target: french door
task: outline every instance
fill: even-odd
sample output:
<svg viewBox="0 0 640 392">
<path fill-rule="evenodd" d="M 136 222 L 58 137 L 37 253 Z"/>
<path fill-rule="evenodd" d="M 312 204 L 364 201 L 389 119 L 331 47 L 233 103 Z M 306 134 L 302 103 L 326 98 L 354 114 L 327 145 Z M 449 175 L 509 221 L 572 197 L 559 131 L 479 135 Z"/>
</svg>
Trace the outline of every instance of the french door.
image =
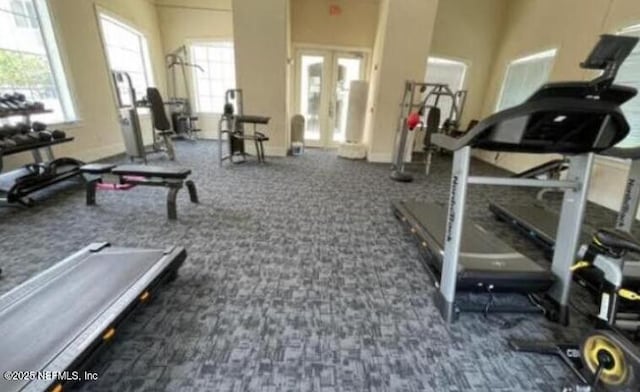
<svg viewBox="0 0 640 392">
<path fill-rule="evenodd" d="M 363 53 L 331 50 L 299 49 L 296 54 L 296 111 L 305 117 L 305 145 L 313 147 L 333 147 L 345 141 L 347 110 L 348 112 L 348 97 L 351 80 L 363 80 L 365 72 L 365 57 Z"/>
</svg>

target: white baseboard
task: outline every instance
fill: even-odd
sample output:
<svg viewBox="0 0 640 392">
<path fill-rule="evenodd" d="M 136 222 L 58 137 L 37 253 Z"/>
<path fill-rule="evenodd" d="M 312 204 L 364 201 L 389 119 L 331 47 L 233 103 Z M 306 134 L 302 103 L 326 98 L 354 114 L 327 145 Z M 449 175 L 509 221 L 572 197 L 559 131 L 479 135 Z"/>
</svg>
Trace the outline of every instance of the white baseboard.
<svg viewBox="0 0 640 392">
<path fill-rule="evenodd" d="M 368 162 L 387 163 L 391 163 L 392 161 L 393 154 L 391 153 L 368 153 L 367 158 Z"/>
</svg>

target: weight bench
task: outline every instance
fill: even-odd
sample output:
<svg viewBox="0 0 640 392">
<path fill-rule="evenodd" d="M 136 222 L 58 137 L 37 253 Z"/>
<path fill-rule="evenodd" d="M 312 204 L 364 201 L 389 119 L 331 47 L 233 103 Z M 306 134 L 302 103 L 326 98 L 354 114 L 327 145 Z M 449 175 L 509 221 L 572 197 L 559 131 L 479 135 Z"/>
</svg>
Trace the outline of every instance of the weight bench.
<svg viewBox="0 0 640 392">
<path fill-rule="evenodd" d="M 179 191 L 185 184 L 188 190 L 191 202 L 195 203 L 199 202 L 195 185 L 192 180 L 186 180 L 191 173 L 191 169 L 140 165 L 127 165 L 105 164 L 97 163 L 99 164 L 88 164 L 81 167 L 80 170 L 86 181 L 86 205 L 96 205 L 96 191 L 99 184 L 108 183 L 116 185 L 145 186 L 157 186 L 169 188 L 167 199 L 167 206 L 168 218 L 172 220 L 177 219 L 176 199 Z M 119 189 L 114 186 L 114 189 Z"/>
</svg>

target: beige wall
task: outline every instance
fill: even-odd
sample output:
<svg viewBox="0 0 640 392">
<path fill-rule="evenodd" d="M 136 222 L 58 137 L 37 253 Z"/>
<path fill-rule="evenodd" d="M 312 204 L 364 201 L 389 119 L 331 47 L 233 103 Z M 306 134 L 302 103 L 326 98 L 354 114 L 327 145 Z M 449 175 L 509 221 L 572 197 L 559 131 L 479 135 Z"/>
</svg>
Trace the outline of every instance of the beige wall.
<svg viewBox="0 0 640 392">
<path fill-rule="evenodd" d="M 236 68 L 236 78 L 238 87 L 243 89 L 245 114 L 265 115 L 271 117 L 268 134 L 271 140 L 265 145 L 265 153 L 269 155 L 284 156 L 287 150 L 288 128 L 286 93 L 287 59 L 287 0 L 233 0 L 233 22 Z"/>
<path fill-rule="evenodd" d="M 507 0 L 446 0 L 439 3 L 434 30 L 430 56 L 435 56 L 464 61 L 468 66 L 465 82 L 465 88 L 469 91 L 463 115 L 462 122 L 463 127 L 472 119 L 478 119 L 482 116 L 485 92 L 488 84 L 496 53 L 500 43 L 507 10 Z"/>
<path fill-rule="evenodd" d="M 233 40 L 233 22 L 231 8 L 231 0 L 157 0 L 156 5 L 161 29 L 162 43 L 166 53 L 171 52 L 183 45 L 196 41 L 219 40 Z M 206 138 L 216 138 L 219 115 L 212 113 L 198 113 L 199 119 L 198 125 L 203 131 L 200 136 Z M 178 72 L 176 78 L 177 92 L 184 97 L 183 79 Z M 194 92 L 190 72 L 187 78 L 191 92 Z M 192 93 L 191 100 L 195 99 Z"/>
<path fill-rule="evenodd" d="M 372 84 L 368 100 L 369 110 L 366 121 L 365 139 L 368 143 L 368 160 L 373 161 L 390 162 L 392 154 L 393 144 L 399 112 L 399 103 L 402 97 L 402 87 L 406 79 L 423 80 L 426 62 L 429 53 L 438 4 L 438 0 L 383 0 L 381 4 L 380 22 L 381 32 L 376 38 L 373 57 Z M 408 37 L 420 37 L 420 39 L 408 39 Z"/>
<path fill-rule="evenodd" d="M 510 0 L 507 13 L 507 20 L 485 97 L 484 116 L 494 111 L 508 62 L 525 55 L 552 48 L 558 49 L 550 80 L 579 80 L 589 78 L 591 74 L 580 69 L 579 64 L 587 55 L 601 33 L 615 33 L 625 26 L 640 23 L 640 2 L 631 0 Z M 626 163 L 599 158 L 594 169 L 589 198 L 593 201 L 613 209 L 618 209 L 620 204 L 628 167 Z M 495 153 L 481 152 L 479 156 L 497 165 L 513 171 L 520 171 L 545 161 L 549 156 L 518 154 L 500 154 L 499 159 L 495 160 Z"/>
<path fill-rule="evenodd" d="M 379 0 L 291 0 L 291 15 L 292 41 L 296 43 L 308 43 L 322 45 L 372 48 L 376 32 L 379 4 Z M 340 7 L 341 11 L 339 15 L 330 16 L 329 9 L 332 4 Z"/>
<path fill-rule="evenodd" d="M 143 32 L 148 40 L 155 82 L 161 91 L 165 91 L 164 66 L 157 15 L 153 4 L 145 0 L 103 0 L 83 1 L 49 0 L 49 6 L 60 50 L 79 120 L 76 124 L 59 127 L 66 130 L 68 134 L 75 137 L 75 141 L 54 147 L 57 156 L 69 156 L 88 161 L 123 152 L 124 147 L 117 118 L 109 71 L 100 36 L 95 10 L 97 4 Z M 7 158 L 6 166 L 13 167 L 31 160 L 29 152 Z M 143 123 L 145 131 L 149 125 L 148 116 Z"/>
</svg>

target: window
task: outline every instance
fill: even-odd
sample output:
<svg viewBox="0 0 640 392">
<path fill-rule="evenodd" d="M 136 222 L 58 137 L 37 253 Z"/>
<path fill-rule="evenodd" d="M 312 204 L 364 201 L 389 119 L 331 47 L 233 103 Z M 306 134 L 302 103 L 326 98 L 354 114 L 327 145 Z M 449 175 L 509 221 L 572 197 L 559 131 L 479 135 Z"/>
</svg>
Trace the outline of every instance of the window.
<svg viewBox="0 0 640 392">
<path fill-rule="evenodd" d="M 47 6 L 46 0 L 0 0 L 0 94 L 18 92 L 24 94 L 29 100 L 42 101 L 51 113 L 34 116 L 35 120 L 51 123 L 57 123 L 76 120 L 76 116 L 57 46 Z"/>
<path fill-rule="evenodd" d="M 191 45 L 191 61 L 203 69 L 193 68 L 193 77 L 195 89 L 195 94 L 196 110 L 200 112 L 222 113 L 224 102 L 224 97 L 226 90 L 235 88 L 235 71 L 234 50 L 232 42 L 210 42 Z"/>
<path fill-rule="evenodd" d="M 616 146 L 628 148 L 640 146 L 640 98 L 637 96 L 620 106 L 630 125 L 630 132 L 628 136 Z M 640 45 L 636 45 L 635 48 L 619 69 L 615 82 L 618 84 L 625 85 L 640 89 Z M 640 36 L 640 24 L 626 29 L 620 33 L 627 35 Z"/>
<path fill-rule="evenodd" d="M 553 49 L 518 59 L 511 62 L 508 67 L 497 106 L 498 111 L 521 104 L 549 79 L 556 53 L 556 49 Z"/>
<path fill-rule="evenodd" d="M 425 82 L 430 83 L 447 84 L 450 90 L 455 93 L 463 88 L 466 74 L 467 66 L 464 62 L 434 57 L 428 57 L 427 66 L 425 78 Z M 442 114 L 440 124 L 441 127 L 448 116 L 451 110 L 451 99 L 444 97 L 440 97 L 437 105 L 440 109 Z"/>
<path fill-rule="evenodd" d="M 454 93 L 463 88 L 467 65 L 463 62 L 434 57 L 429 57 L 428 59 L 425 80 L 428 83 L 434 83 L 447 84 Z"/>
<path fill-rule="evenodd" d="M 146 88 L 153 85 L 153 79 L 150 64 L 150 59 L 147 41 L 143 34 L 131 27 L 111 17 L 101 13 L 99 17 L 102 29 L 105 48 L 109 64 L 111 70 L 124 72 L 128 73 L 131 78 L 135 91 L 136 101 L 146 96 Z M 123 98 L 128 99 L 128 94 L 122 94 Z M 126 105 L 132 104 L 129 102 L 122 102 Z"/>
</svg>

